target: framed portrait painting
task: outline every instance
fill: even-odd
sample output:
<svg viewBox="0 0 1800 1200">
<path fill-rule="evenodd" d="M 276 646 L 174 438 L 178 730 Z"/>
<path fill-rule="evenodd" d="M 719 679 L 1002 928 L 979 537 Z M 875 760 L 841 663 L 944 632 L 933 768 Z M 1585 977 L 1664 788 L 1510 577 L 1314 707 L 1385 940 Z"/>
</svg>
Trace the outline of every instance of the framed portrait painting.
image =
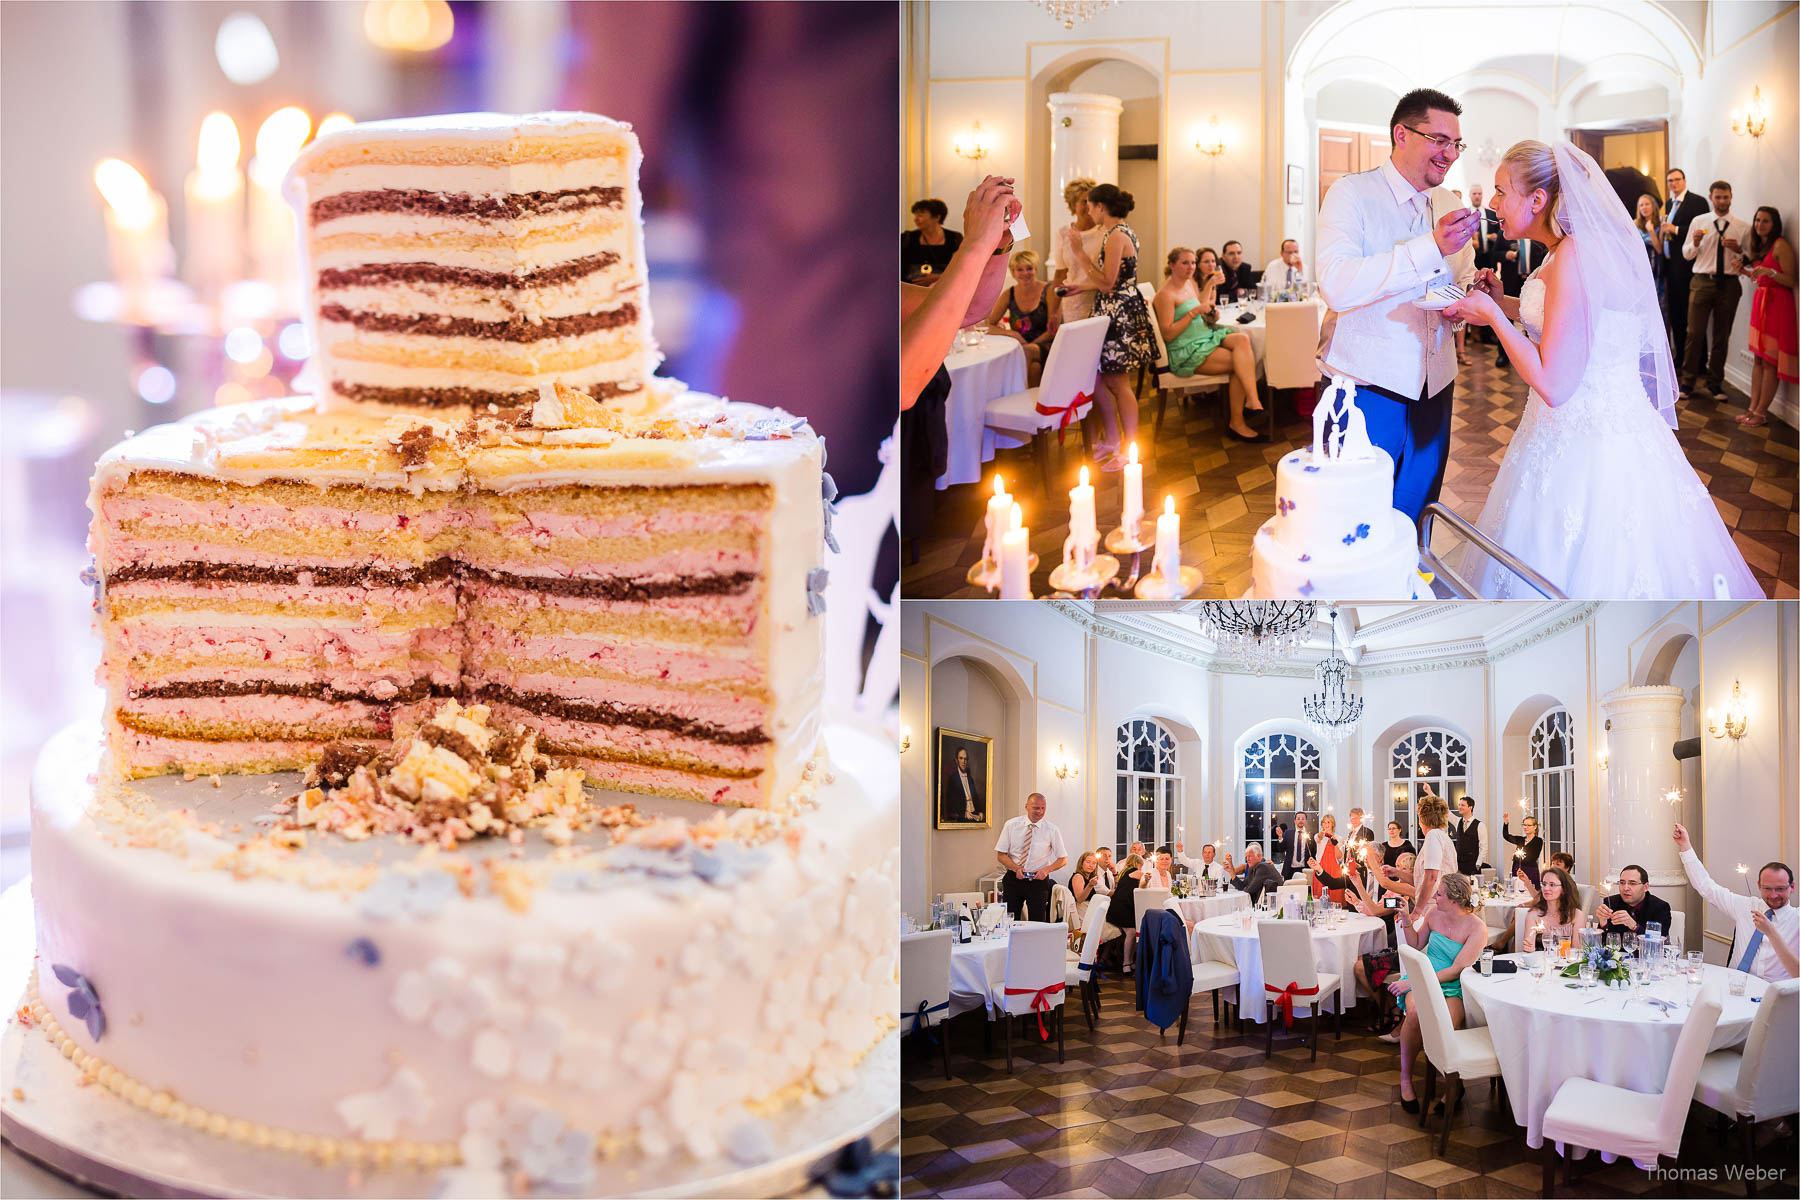
<svg viewBox="0 0 1800 1200">
<path fill-rule="evenodd" d="M 985 828 L 991 827 L 992 738 L 940 727 L 937 731 L 937 766 L 936 829 Z"/>
<path fill-rule="evenodd" d="M 1295 164 L 1286 164 L 1286 193 L 1285 202 L 1289 205 L 1298 205 L 1303 202 L 1304 172 L 1302 166 Z"/>
</svg>

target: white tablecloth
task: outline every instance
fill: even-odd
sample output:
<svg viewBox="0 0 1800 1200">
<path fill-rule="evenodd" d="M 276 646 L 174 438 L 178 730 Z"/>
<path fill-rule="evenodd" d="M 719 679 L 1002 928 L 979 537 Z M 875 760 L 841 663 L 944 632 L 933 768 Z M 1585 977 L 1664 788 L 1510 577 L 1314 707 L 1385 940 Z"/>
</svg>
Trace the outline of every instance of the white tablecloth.
<svg viewBox="0 0 1800 1200">
<path fill-rule="evenodd" d="M 1003 990 L 1009 938 L 994 938 L 965 944 L 952 944 L 950 967 L 950 1016 L 980 1008 L 992 1011 L 996 998 Z"/>
<path fill-rule="evenodd" d="M 1177 898 L 1171 896 L 1165 906 L 1180 915 L 1185 922 L 1200 922 L 1250 907 L 1248 894 L 1240 891 L 1229 891 L 1222 894 L 1204 898 L 1199 897 Z"/>
<path fill-rule="evenodd" d="M 990 334 L 976 347 L 956 350 L 944 360 L 952 382 L 946 405 L 945 415 L 948 438 L 947 470 L 935 483 L 939 491 L 953 484 L 979 483 L 983 464 L 994 459 L 994 438 L 984 425 L 984 410 L 988 401 L 1024 390 L 1027 386 L 1027 365 L 1022 345 L 1010 337 Z"/>
<path fill-rule="evenodd" d="M 1256 363 L 1260 364 L 1264 361 L 1267 333 L 1267 324 L 1262 312 L 1258 311 L 1254 321 L 1241 324 L 1237 323 L 1238 318 L 1245 309 L 1243 305 L 1222 305 L 1218 312 L 1218 319 L 1221 324 L 1234 331 L 1246 332 L 1250 339 Z"/>
<path fill-rule="evenodd" d="M 1578 1076 L 1645 1093 L 1663 1089 L 1688 1007 L 1686 984 L 1679 979 L 1661 981 L 1647 993 L 1678 1003 L 1672 1014 L 1629 997 L 1629 991 L 1572 988 L 1553 974 L 1540 985 L 1525 972 L 1485 977 L 1473 966 L 1461 976 L 1468 1025 L 1488 1025 L 1517 1123 L 1525 1130 L 1528 1147 L 1542 1148 L 1542 1118 L 1564 1080 Z M 1745 997 L 1729 995 L 1730 970 L 1708 964 L 1705 976 L 1719 985 L 1724 1008 L 1708 1050 L 1732 1046 L 1745 1041 L 1759 1006 L 1752 999 L 1768 988 L 1765 981 L 1751 977 Z"/>
<path fill-rule="evenodd" d="M 1495 899 L 1483 897 L 1482 902 L 1481 915 L 1490 929 L 1512 929 L 1515 911 L 1524 903 L 1524 899 L 1516 898 Z"/>
<path fill-rule="evenodd" d="M 1204 920 L 1193 928 L 1190 951 L 1196 960 L 1221 962 L 1239 967 L 1240 993 L 1246 997 L 1241 1005 L 1245 1017 L 1262 1024 L 1267 1018 L 1268 1006 L 1263 977 L 1259 940 L 1254 921 L 1246 930 L 1238 913 Z M 1333 931 L 1320 926 L 1313 931 L 1314 959 L 1321 971 L 1339 974 L 1338 1000 L 1346 1011 L 1356 1001 L 1357 987 L 1353 974 L 1355 961 L 1363 953 L 1386 946 L 1385 923 L 1379 919 L 1358 914 L 1351 917 Z M 1325 1011 L 1336 1009 L 1321 998 Z"/>
</svg>

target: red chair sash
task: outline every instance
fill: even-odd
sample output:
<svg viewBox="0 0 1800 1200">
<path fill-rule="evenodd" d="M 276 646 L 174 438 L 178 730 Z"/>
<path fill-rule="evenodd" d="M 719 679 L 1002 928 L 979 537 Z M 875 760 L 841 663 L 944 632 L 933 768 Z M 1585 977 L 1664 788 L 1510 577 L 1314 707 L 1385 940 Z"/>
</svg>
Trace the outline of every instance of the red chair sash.
<svg viewBox="0 0 1800 1200">
<path fill-rule="evenodd" d="M 1277 994 L 1273 1004 L 1282 1009 L 1285 1028 L 1292 1028 L 1294 997 L 1318 996 L 1320 989 L 1316 984 L 1308 989 L 1299 988 L 1296 981 L 1290 981 L 1283 989 L 1265 982 L 1265 991 Z"/>
<path fill-rule="evenodd" d="M 1044 1013 L 1051 1007 L 1048 996 L 1064 992 L 1065 983 L 1058 982 L 1040 989 L 1020 988 L 1004 988 L 1005 995 L 1034 995 L 1031 1008 L 1036 1011 L 1041 1040 L 1047 1040 L 1047 1028 L 1044 1021 Z"/>
<path fill-rule="evenodd" d="M 1061 414 L 1057 427 L 1058 433 L 1058 444 L 1062 444 L 1067 425 L 1079 415 L 1077 410 L 1091 402 L 1092 396 L 1087 393 L 1078 393 L 1067 406 L 1049 406 L 1034 402 L 1034 408 L 1039 415 L 1055 416 Z"/>
</svg>

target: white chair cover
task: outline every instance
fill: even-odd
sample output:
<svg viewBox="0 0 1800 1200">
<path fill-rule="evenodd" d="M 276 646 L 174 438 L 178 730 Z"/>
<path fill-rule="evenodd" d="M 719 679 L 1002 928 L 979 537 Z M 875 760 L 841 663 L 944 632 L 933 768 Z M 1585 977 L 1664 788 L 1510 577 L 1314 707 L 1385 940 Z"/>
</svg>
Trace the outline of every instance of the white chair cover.
<svg viewBox="0 0 1800 1200">
<path fill-rule="evenodd" d="M 1061 410 L 1076 402 L 1078 396 L 1087 395 L 1089 400 L 1076 410 L 1070 423 L 1081 418 L 1092 401 L 1101 348 L 1111 317 L 1100 315 L 1062 325 L 1051 346 L 1038 387 L 990 400 L 984 411 L 984 424 L 1015 440 L 1029 439 L 1040 430 L 1058 427 L 1062 420 Z M 1059 411 L 1048 415 L 1037 411 L 1039 405 Z"/>
<path fill-rule="evenodd" d="M 1034 1010 L 1040 1012 L 1062 1005 L 1065 991 L 1067 928 L 1063 924 L 1024 922 L 1013 926 L 1009 940 L 1002 996 L 997 997 L 999 1011 L 1017 1016 Z"/>
<path fill-rule="evenodd" d="M 1313 1010 L 1327 996 L 1336 992 L 1340 982 L 1339 975 L 1317 971 L 1310 926 L 1304 920 L 1270 920 L 1258 922 L 1257 929 L 1265 991 L 1272 1010 L 1278 1005 L 1278 992 L 1292 993 L 1294 1011 Z M 1271 1011 L 1268 1018 L 1273 1021 L 1276 1015 Z M 1245 998 L 1247 1004 L 1256 998 Z"/>
<path fill-rule="evenodd" d="M 1052 885 L 1049 912 L 1049 921 L 1069 923 L 1076 911 L 1074 898 L 1070 889 L 1060 883 Z"/>
<path fill-rule="evenodd" d="M 1426 1057 L 1440 1073 L 1459 1075 L 1465 1082 L 1499 1075 L 1500 1067 L 1489 1030 L 1484 1026 L 1462 1029 L 1455 1028 L 1441 985 L 1427 955 L 1403 941 L 1397 947 L 1404 972 L 1411 985 L 1407 1005 L 1417 1010 Z"/>
<path fill-rule="evenodd" d="M 1134 906 L 1134 929 L 1141 929 L 1145 913 L 1162 909 L 1172 894 L 1171 889 L 1138 887 L 1133 894 Z"/>
<path fill-rule="evenodd" d="M 1592 917 L 1596 912 L 1600 899 L 1600 895 L 1596 886 L 1578 883 L 1577 887 L 1580 899 L 1581 911 Z"/>
<path fill-rule="evenodd" d="M 1672 910 L 1669 929 L 1664 932 L 1671 943 L 1682 945 L 1686 949 L 1685 935 L 1686 923 L 1686 912 L 1681 910 Z"/>
<path fill-rule="evenodd" d="M 1764 994 L 1750 1033 L 1742 1047 L 1715 1051 L 1707 1055 L 1701 1066 L 1694 1099 L 1731 1117 L 1743 1116 L 1759 1122 L 1800 1112 L 1800 980 L 1791 979 L 1772 983 Z"/>
<path fill-rule="evenodd" d="M 1264 319 L 1267 327 L 1263 367 L 1265 377 L 1270 388 L 1311 388 L 1320 377 L 1317 365 L 1323 306 L 1314 302 L 1270 303 L 1264 307 Z"/>
<path fill-rule="evenodd" d="M 953 932 L 944 929 L 906 935 L 901 940 L 900 1021 L 903 1035 L 948 1019 L 950 966 Z"/>
</svg>

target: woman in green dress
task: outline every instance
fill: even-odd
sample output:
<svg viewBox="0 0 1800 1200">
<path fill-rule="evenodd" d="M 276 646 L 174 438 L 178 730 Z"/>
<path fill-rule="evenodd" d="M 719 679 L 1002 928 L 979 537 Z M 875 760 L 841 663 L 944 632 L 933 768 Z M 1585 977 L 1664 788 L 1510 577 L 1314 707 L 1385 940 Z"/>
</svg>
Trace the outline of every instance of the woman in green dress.
<svg viewBox="0 0 1800 1200">
<path fill-rule="evenodd" d="M 1256 399 L 1254 352 L 1248 334 L 1215 324 L 1216 290 L 1225 278 L 1213 249 L 1177 247 L 1169 253 L 1165 270 L 1166 281 L 1155 297 L 1153 314 L 1167 347 L 1170 372 L 1184 378 L 1197 374 L 1230 374 L 1231 413 L 1228 434 L 1239 441 L 1267 440 L 1249 427 L 1243 414 L 1263 411 Z"/>
<path fill-rule="evenodd" d="M 1489 930 L 1479 913 L 1468 878 L 1449 872 L 1441 878 L 1422 928 L 1415 932 L 1408 909 L 1403 908 L 1395 926 L 1413 947 L 1425 951 L 1442 989 L 1453 1027 L 1460 1028 L 1466 1022 L 1460 979 L 1463 970 L 1477 961 L 1486 947 Z M 1407 1003 L 1413 984 L 1403 975 L 1387 985 L 1405 1009 L 1405 1019 L 1399 1031 L 1401 1105 L 1406 1112 L 1419 1112 L 1412 1080 L 1413 1062 L 1423 1046 L 1416 1003 Z"/>
</svg>

